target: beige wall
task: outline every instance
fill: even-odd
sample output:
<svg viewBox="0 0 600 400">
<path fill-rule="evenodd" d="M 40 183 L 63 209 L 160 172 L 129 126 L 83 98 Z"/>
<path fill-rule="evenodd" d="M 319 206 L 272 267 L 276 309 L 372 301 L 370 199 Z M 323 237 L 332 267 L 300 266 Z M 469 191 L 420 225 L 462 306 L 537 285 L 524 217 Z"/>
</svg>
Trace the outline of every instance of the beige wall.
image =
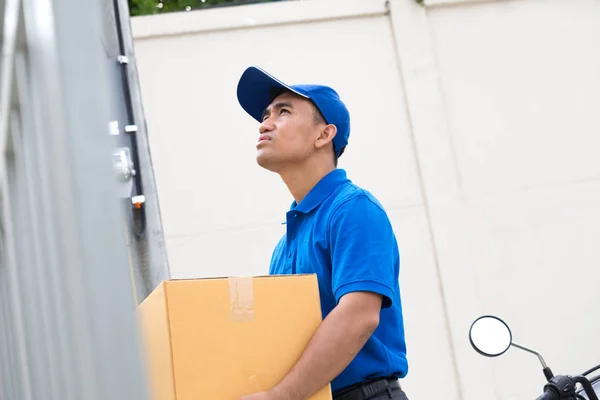
<svg viewBox="0 0 600 400">
<path fill-rule="evenodd" d="M 529 399 L 537 397 L 544 383 L 536 358 L 513 349 L 499 359 L 485 359 L 471 351 L 467 335 L 470 322 L 483 312 L 501 315 L 511 324 L 515 340 L 541 350 L 555 372 L 578 373 L 600 361 L 587 347 L 600 335 L 600 322 L 583 320 L 599 306 L 600 268 L 600 166 L 597 155 L 600 145 L 600 52 L 600 3 L 594 0 L 428 1 L 425 8 L 411 1 L 306 0 L 136 18 L 131 20 L 172 277 L 266 274 L 272 248 L 285 230 L 281 223 L 292 200 L 278 177 L 259 168 L 254 161 L 257 124 L 240 109 L 235 94 L 237 79 L 248 65 L 260 65 L 288 83 L 321 82 L 337 88 L 352 113 L 351 142 L 340 163 L 354 181 L 372 191 L 388 209 L 403 253 L 401 275 L 411 370 L 404 384 L 412 399 Z M 579 283 L 565 273 L 588 274 Z"/>
</svg>

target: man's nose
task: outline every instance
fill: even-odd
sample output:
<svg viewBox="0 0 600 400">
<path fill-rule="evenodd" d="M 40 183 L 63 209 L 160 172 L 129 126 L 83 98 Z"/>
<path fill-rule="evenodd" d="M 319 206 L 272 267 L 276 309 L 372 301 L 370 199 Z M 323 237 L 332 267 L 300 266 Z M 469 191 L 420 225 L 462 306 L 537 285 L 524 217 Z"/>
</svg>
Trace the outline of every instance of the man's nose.
<svg viewBox="0 0 600 400">
<path fill-rule="evenodd" d="M 274 130 L 274 125 L 270 120 L 270 118 L 266 118 L 261 124 L 259 128 L 259 133 L 262 134 L 266 132 L 270 132 Z"/>
</svg>

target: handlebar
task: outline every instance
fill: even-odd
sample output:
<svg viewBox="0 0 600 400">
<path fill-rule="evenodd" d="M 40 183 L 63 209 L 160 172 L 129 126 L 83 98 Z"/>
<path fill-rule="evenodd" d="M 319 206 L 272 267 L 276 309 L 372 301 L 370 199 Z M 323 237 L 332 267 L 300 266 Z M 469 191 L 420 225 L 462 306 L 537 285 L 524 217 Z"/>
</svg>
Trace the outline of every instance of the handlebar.
<svg viewBox="0 0 600 400">
<path fill-rule="evenodd" d="M 544 394 L 537 398 L 536 400 L 559 400 L 560 398 L 560 396 L 551 388 L 547 388 L 544 393 Z"/>
<path fill-rule="evenodd" d="M 581 376 L 572 377 L 570 376 L 560 376 L 562 375 L 552 377 L 544 387 L 544 394 L 536 400 L 551 400 L 570 399 L 576 397 L 576 384 L 580 383 L 591 400 L 598 400 L 598 399 L 590 383 L 585 377 Z"/>
</svg>

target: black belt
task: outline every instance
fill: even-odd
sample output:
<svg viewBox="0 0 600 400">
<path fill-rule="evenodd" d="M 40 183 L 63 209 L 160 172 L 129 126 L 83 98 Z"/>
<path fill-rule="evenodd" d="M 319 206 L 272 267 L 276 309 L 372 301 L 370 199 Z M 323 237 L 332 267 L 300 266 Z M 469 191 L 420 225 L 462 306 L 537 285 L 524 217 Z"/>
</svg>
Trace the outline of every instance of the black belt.
<svg viewBox="0 0 600 400">
<path fill-rule="evenodd" d="M 392 389 L 396 390 L 401 388 L 397 378 L 393 377 L 387 377 L 385 378 L 379 378 L 359 383 L 343 389 L 334 393 L 333 400 L 367 400 L 387 392 L 391 396 Z"/>
</svg>

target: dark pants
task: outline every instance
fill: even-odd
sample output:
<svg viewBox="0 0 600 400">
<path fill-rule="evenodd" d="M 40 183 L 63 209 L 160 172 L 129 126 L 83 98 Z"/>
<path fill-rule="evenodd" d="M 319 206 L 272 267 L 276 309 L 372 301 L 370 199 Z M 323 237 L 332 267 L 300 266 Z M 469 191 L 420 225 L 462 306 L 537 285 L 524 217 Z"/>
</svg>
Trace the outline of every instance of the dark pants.
<svg viewBox="0 0 600 400">
<path fill-rule="evenodd" d="M 386 378 L 388 379 L 373 380 L 356 384 L 336 392 L 332 395 L 334 400 L 387 400 L 391 399 L 400 400 L 408 400 L 397 379 L 393 378 Z"/>
</svg>

